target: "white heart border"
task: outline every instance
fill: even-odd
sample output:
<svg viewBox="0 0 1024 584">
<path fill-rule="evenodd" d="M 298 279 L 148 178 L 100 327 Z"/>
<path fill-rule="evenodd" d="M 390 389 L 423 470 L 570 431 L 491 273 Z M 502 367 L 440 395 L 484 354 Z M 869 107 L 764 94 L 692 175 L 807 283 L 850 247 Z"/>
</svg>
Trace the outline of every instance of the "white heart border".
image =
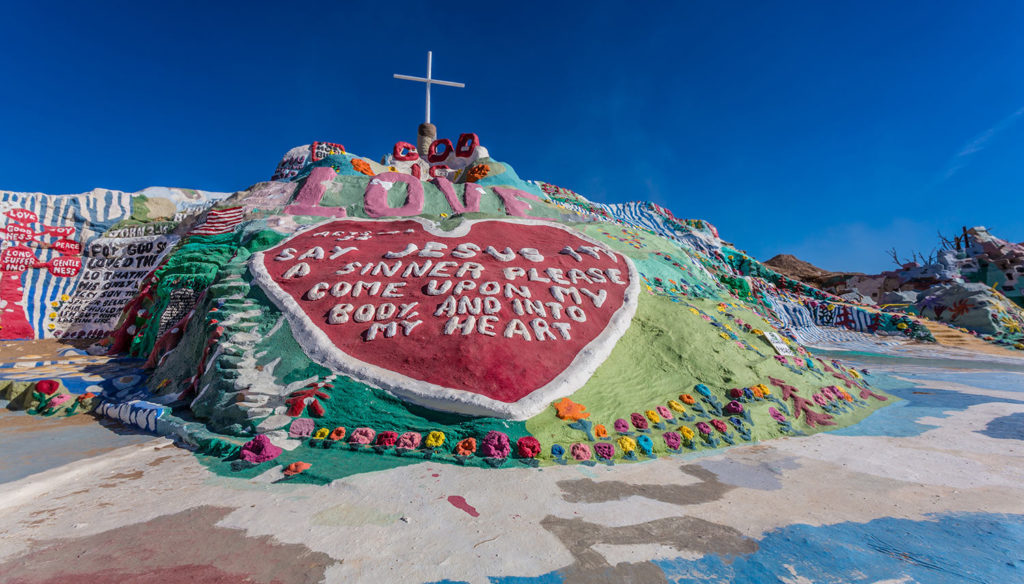
<svg viewBox="0 0 1024 584">
<path fill-rule="evenodd" d="M 439 230 L 433 222 L 417 217 L 378 219 L 353 218 L 332 218 L 295 233 L 275 245 L 276 249 L 313 228 L 318 228 L 330 223 L 342 223 L 350 221 L 387 223 L 410 220 L 420 223 L 428 234 L 446 238 L 466 236 L 475 225 L 490 222 L 514 223 L 558 228 L 610 252 L 623 259 L 628 271 L 629 280 L 624 292 L 623 304 L 611 315 L 605 328 L 591 342 L 584 346 L 566 368 L 548 383 L 515 402 L 507 403 L 463 390 L 445 387 L 414 378 L 356 359 L 338 348 L 301 308 L 296 300 L 277 285 L 263 266 L 264 251 L 254 253 L 249 261 L 249 269 L 256 281 L 288 319 L 295 339 L 311 359 L 328 368 L 389 392 L 404 400 L 430 409 L 473 416 L 490 416 L 513 420 L 525 420 L 539 414 L 554 400 L 571 395 L 585 384 L 605 360 L 629 327 L 636 312 L 640 287 L 637 269 L 629 258 L 592 238 L 557 222 L 523 219 L 495 219 L 467 220 L 451 231 Z"/>
</svg>

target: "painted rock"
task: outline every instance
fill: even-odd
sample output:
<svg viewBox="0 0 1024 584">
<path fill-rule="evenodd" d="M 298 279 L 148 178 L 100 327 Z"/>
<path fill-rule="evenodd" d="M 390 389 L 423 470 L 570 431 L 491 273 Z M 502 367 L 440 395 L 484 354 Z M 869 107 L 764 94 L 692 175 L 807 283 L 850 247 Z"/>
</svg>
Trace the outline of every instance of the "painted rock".
<svg viewBox="0 0 1024 584">
<path fill-rule="evenodd" d="M 256 280 L 286 315 L 297 340 L 309 356 L 325 366 L 391 392 L 408 401 L 439 410 L 523 420 L 540 412 L 554 399 L 571 394 L 583 384 L 610 353 L 635 314 L 639 286 L 636 269 L 626 257 L 563 225 L 531 220 L 466 221 L 451 232 L 442 232 L 428 222 L 413 218 L 401 220 L 336 219 L 311 227 L 252 257 L 250 267 Z"/>
</svg>

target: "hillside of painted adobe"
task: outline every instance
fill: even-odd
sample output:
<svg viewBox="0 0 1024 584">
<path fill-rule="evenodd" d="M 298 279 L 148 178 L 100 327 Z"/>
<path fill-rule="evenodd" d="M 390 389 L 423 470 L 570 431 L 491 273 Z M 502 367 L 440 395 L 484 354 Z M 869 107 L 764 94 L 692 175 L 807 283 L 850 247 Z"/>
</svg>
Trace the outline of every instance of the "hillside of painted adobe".
<svg viewBox="0 0 1024 584">
<path fill-rule="evenodd" d="M 780 275 L 720 238 L 711 222 L 680 218 L 653 203 L 596 204 L 569 189 L 519 177 L 510 164 L 493 159 L 474 134 L 463 134 L 456 144 L 439 139 L 424 158 L 402 141 L 379 162 L 349 153 L 339 144 L 317 142 L 288 151 L 270 180 L 232 194 L 166 188 L 127 193 L 98 190 L 73 197 L 4 192 L 3 317 L 0 337 L 57 339 L 118 360 L 117 377 L 88 380 L 72 371 L 52 380 L 0 374 L 0 399 L 44 416 L 95 411 L 184 441 L 228 473 L 258 473 L 269 464 L 309 463 L 297 480 L 323 481 L 356 471 L 425 459 L 476 465 L 611 464 L 847 426 L 890 401 L 863 373 L 811 355 L 800 342 L 827 340 L 865 344 L 930 338 L 910 317 L 843 302 L 827 293 Z"/>
</svg>

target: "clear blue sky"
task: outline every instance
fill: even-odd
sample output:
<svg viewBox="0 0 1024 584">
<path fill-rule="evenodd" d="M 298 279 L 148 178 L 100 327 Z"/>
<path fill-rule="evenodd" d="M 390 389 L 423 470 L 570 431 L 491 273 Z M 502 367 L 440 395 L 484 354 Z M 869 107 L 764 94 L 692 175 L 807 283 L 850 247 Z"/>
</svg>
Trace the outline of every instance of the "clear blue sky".
<svg viewBox="0 0 1024 584">
<path fill-rule="evenodd" d="M 433 117 L 442 137 L 475 130 L 496 159 L 511 163 L 522 176 L 558 183 L 604 203 L 646 198 L 670 207 L 678 216 L 709 219 L 725 236 L 760 259 L 788 251 L 829 269 L 873 271 L 888 268 L 885 248 L 930 250 L 937 232 L 983 223 L 1008 240 L 1024 238 L 1024 2 L 976 2 L 624 2 L 412 3 L 395 2 L 386 11 L 374 2 L 206 2 L 200 3 L 6 2 L 0 22 L 0 189 L 68 193 L 103 187 L 132 191 L 153 185 L 233 191 L 267 178 L 286 149 L 315 140 L 341 141 L 351 151 L 378 159 L 398 139 L 413 141 L 423 108 L 421 85 L 391 79 L 392 73 L 424 74 L 426 50 L 434 50 L 436 78 L 466 82 L 467 89 L 435 88 Z"/>
</svg>

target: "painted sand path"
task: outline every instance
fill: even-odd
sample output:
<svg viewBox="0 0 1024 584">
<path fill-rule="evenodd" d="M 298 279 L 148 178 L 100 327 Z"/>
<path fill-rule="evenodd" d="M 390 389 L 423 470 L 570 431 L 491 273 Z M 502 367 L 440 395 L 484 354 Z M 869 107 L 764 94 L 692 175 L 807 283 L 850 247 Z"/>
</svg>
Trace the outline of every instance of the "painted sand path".
<svg viewBox="0 0 1024 584">
<path fill-rule="evenodd" d="M 3 582 L 22 583 L 125 581 L 135 583 L 197 581 L 220 582 L 772 582 L 943 583 L 1024 581 L 1024 372 L 981 360 L 957 369 L 915 365 L 905 357 L 889 368 L 900 377 L 886 390 L 904 400 L 845 430 L 728 449 L 709 456 L 667 457 L 642 464 L 511 469 L 497 472 L 427 462 L 345 478 L 325 487 L 277 483 L 279 469 L 249 480 L 218 476 L 168 440 L 108 433 L 105 453 L 97 436 L 25 421 L 24 414 L 6 413 L 0 420 L 0 444 L 46 439 L 46 458 L 30 477 L 12 473 L 8 462 L 0 486 L 0 572 Z"/>
</svg>

